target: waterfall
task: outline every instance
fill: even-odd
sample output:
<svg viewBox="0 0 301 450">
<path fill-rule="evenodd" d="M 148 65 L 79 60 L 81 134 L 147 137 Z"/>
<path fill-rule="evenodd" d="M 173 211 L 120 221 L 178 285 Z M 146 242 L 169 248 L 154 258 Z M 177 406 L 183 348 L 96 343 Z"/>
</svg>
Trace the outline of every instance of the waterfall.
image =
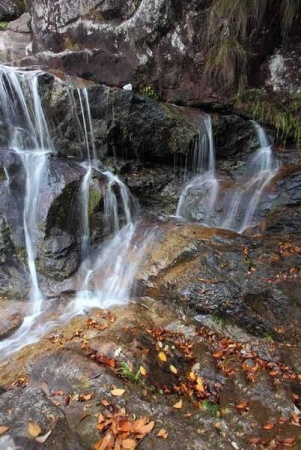
<svg viewBox="0 0 301 450">
<path fill-rule="evenodd" d="M 30 72 L 0 66 L 0 107 L 2 116 L 6 121 L 9 133 L 8 140 L 8 147 L 15 152 L 23 163 L 26 175 L 23 218 L 23 224 L 26 250 L 31 283 L 30 298 L 32 305 L 32 314 L 36 315 L 40 313 L 43 300 L 43 296 L 39 286 L 35 261 L 36 255 L 35 241 L 37 216 L 39 204 L 39 195 L 42 184 L 45 180 L 47 159 L 48 155 L 53 151 L 46 120 L 43 111 L 38 91 L 38 76 L 42 73 L 38 71 Z"/>
<path fill-rule="evenodd" d="M 79 164 L 87 170 L 82 179 L 79 198 L 82 206 L 81 251 L 82 264 L 79 272 L 82 276 L 83 282 L 75 300 L 71 302 L 63 314 L 53 321 L 48 320 L 47 311 L 42 309 L 43 303 L 43 295 L 40 289 L 35 261 L 36 255 L 35 237 L 38 232 L 37 223 L 39 208 L 39 197 L 47 181 L 46 177 L 47 158 L 53 149 L 38 92 L 38 77 L 41 71 L 29 72 L 1 67 L 0 72 L 1 77 L 0 92 L 1 112 L 10 132 L 8 147 L 17 154 L 23 164 L 26 176 L 26 185 L 24 202 L 23 223 L 31 286 L 30 298 L 32 306 L 31 314 L 24 318 L 22 325 L 12 336 L 0 343 L 1 359 L 27 345 L 35 342 L 54 327 L 67 321 L 76 315 L 81 314 L 93 306 L 106 308 L 116 304 L 124 304 L 128 302 L 132 291 L 134 276 L 155 232 L 153 228 L 142 231 L 139 222 L 134 222 L 137 216 L 137 205 L 129 190 L 119 178 L 107 170 L 99 168 L 100 163 L 96 158 L 96 149 L 88 93 L 86 89 L 76 89 L 80 109 L 78 113 L 74 93 L 70 87 L 68 92 L 75 119 L 82 133 L 87 159 Z M 107 182 L 104 187 L 104 226 L 112 238 L 91 253 L 90 244 L 89 203 L 89 190 L 93 172 L 100 173 Z M 6 170 L 7 181 L 9 182 L 9 176 Z"/>
<path fill-rule="evenodd" d="M 197 219 L 201 223 L 208 226 L 214 226 L 235 231 L 240 233 L 254 224 L 258 207 L 268 185 L 278 170 L 278 163 L 273 154 L 272 148 L 265 130 L 257 123 L 252 121 L 259 145 L 259 148 L 247 165 L 245 174 L 234 187 L 222 193 L 215 175 L 215 162 L 213 136 L 210 116 L 206 116 L 201 125 L 199 135 L 192 158 L 192 179 L 187 182 L 183 189 L 177 206 L 176 215 L 189 220 Z"/>
<path fill-rule="evenodd" d="M 201 221 L 203 224 L 210 225 L 215 206 L 219 188 L 218 181 L 215 175 L 215 154 L 211 119 L 209 115 L 206 115 L 202 122 L 194 149 L 192 161 L 192 168 L 193 178 L 187 182 L 180 197 L 175 215 L 189 220 L 193 217 L 190 216 L 191 210 L 191 205 L 195 200 L 196 196 L 202 202 L 204 213 L 202 216 Z"/>
<path fill-rule="evenodd" d="M 223 215 L 220 224 L 222 228 L 232 229 L 241 233 L 247 228 L 255 224 L 256 214 L 259 203 L 263 196 L 266 188 L 278 170 L 279 165 L 273 154 L 272 148 L 265 130 L 257 123 L 253 121 L 254 127 L 259 144 L 259 148 L 248 164 L 245 175 L 242 178 L 239 185 L 234 192 L 230 191 L 226 196 L 224 202 L 225 206 Z"/>
</svg>

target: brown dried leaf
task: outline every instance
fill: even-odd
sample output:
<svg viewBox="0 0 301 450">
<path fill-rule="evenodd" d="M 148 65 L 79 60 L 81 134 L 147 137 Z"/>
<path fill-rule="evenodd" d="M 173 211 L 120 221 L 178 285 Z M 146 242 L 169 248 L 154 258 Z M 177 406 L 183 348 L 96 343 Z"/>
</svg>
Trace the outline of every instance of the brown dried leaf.
<svg viewBox="0 0 301 450">
<path fill-rule="evenodd" d="M 157 434 L 157 437 L 162 437 L 160 438 L 166 439 L 168 437 L 168 433 L 163 427 L 162 430 L 161 428 Z"/>
<path fill-rule="evenodd" d="M 106 407 L 111 405 L 110 404 L 106 399 L 102 400 L 101 401 L 102 405 Z"/>
<path fill-rule="evenodd" d="M 0 435 L 1 435 L 3 434 L 9 430 L 9 427 L 2 425 L 0 427 Z"/>
<path fill-rule="evenodd" d="M 110 433 L 105 436 L 104 437 L 99 443 L 94 446 L 95 450 L 106 450 L 108 447 L 110 443 L 111 439 L 111 435 Z"/>
<path fill-rule="evenodd" d="M 153 428 L 155 424 L 155 423 L 156 422 L 152 421 L 150 422 L 146 425 L 143 426 L 138 429 L 137 428 L 137 433 L 142 434 L 140 435 L 145 435 L 149 433 L 150 433 L 150 430 L 151 432 Z"/>
<path fill-rule="evenodd" d="M 294 423 L 299 423 L 299 415 L 297 413 L 293 412 L 291 414 L 291 418 Z"/>
<path fill-rule="evenodd" d="M 122 448 L 129 450 L 131 450 L 135 448 L 136 446 L 136 441 L 133 439 L 127 439 L 123 440 L 121 444 Z"/>
<path fill-rule="evenodd" d="M 114 396 L 122 396 L 125 392 L 125 390 L 124 389 L 120 389 L 116 388 L 118 389 L 114 389 L 109 392 Z"/>
<path fill-rule="evenodd" d="M 275 426 L 273 425 L 275 424 L 268 422 L 262 427 L 266 430 L 270 430 Z"/>
<path fill-rule="evenodd" d="M 177 409 L 181 409 L 182 407 L 182 399 L 180 399 L 177 403 L 173 405 L 173 408 Z"/>
<path fill-rule="evenodd" d="M 141 418 L 135 421 L 133 425 L 133 431 L 138 432 L 139 432 L 140 428 L 142 427 L 147 423 L 148 419 L 147 417 L 142 417 L 144 418 Z"/>
<path fill-rule="evenodd" d="M 41 433 L 41 429 L 39 425 L 37 423 L 29 422 L 28 427 L 28 434 L 29 432 L 30 436 L 35 437 L 39 436 Z"/>
</svg>

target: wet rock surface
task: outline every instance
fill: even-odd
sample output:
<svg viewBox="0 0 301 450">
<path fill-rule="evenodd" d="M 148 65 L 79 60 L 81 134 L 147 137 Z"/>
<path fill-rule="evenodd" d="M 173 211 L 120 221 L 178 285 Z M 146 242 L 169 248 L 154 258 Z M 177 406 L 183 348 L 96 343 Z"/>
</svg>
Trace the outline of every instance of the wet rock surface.
<svg viewBox="0 0 301 450">
<path fill-rule="evenodd" d="M 51 431 L 42 448 L 91 448 L 112 431 L 110 425 L 102 427 L 103 421 L 129 421 L 127 414 L 135 420 L 146 416 L 155 423 L 152 431 L 145 433 L 138 447 L 143 449 L 176 447 L 180 442 L 186 449 L 239 448 L 253 448 L 254 443 L 271 448 L 284 448 L 288 442 L 296 450 L 300 444 L 300 360 L 296 346 L 284 342 L 279 344 L 271 339 L 255 338 L 216 316 L 198 317 L 198 321 L 180 317 L 171 304 L 145 297 L 136 300 L 135 304 L 109 311 L 95 310 L 85 317 L 79 317 L 67 324 L 56 328 L 39 343 L 23 349 L 1 365 L 0 383 L 6 391 L 0 395 L 1 413 L 1 424 L 9 428 L 1 438 L 0 444 L 10 437 L 34 448 L 38 439 L 28 433 L 29 421 L 40 426 L 40 437 Z M 137 443 L 140 438 L 122 428 L 114 432 L 115 439 L 123 440 L 129 436 Z M 166 439 L 156 436 L 162 428 L 167 432 Z"/>
</svg>

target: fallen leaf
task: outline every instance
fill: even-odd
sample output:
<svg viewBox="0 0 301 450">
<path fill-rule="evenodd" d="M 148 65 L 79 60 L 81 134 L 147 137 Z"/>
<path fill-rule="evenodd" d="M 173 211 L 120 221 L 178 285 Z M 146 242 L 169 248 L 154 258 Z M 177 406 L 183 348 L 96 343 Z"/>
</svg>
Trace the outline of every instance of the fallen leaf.
<svg viewBox="0 0 301 450">
<path fill-rule="evenodd" d="M 109 406 L 110 406 L 110 404 L 107 400 L 103 399 L 104 400 L 101 400 L 102 405 L 106 407 Z"/>
<path fill-rule="evenodd" d="M 195 381 L 197 377 L 196 376 L 194 372 L 190 372 L 188 376 L 188 377 L 191 381 Z"/>
<path fill-rule="evenodd" d="M 94 394 L 92 393 L 88 394 L 83 394 L 79 395 L 79 401 L 87 401 L 91 400 L 94 396 Z"/>
<path fill-rule="evenodd" d="M 123 440 L 121 444 L 122 448 L 130 450 L 135 448 L 136 444 L 136 441 L 133 439 L 126 439 L 124 440 Z"/>
<path fill-rule="evenodd" d="M 48 438 L 50 435 L 52 431 L 53 430 L 49 430 L 45 435 L 37 437 L 35 440 L 37 441 L 35 442 L 41 443 L 45 443 Z"/>
<path fill-rule="evenodd" d="M 177 409 L 181 409 L 182 407 L 182 399 L 180 399 L 180 401 L 173 405 L 173 408 Z"/>
<path fill-rule="evenodd" d="M 123 389 L 114 389 L 109 392 L 114 396 L 122 396 L 125 392 L 125 390 Z"/>
<path fill-rule="evenodd" d="M 9 429 L 9 427 L 5 426 L 1 425 L 3 426 L 0 426 L 0 435 L 1 435 L 8 431 Z"/>
<path fill-rule="evenodd" d="M 157 434 L 157 437 L 162 437 L 160 438 L 166 439 L 168 437 L 168 433 L 163 427 L 162 430 L 161 428 Z"/>
<path fill-rule="evenodd" d="M 36 437 L 40 435 L 41 433 L 41 429 L 39 425 L 37 423 L 29 422 L 28 427 L 28 432 L 32 437 Z"/>
<path fill-rule="evenodd" d="M 147 370 L 142 366 L 140 366 L 140 373 L 142 376 L 146 376 L 147 374 Z"/>
<path fill-rule="evenodd" d="M 170 364 L 170 368 L 169 366 L 171 372 L 175 374 L 179 373 L 178 372 L 175 366 L 171 365 Z"/>
<path fill-rule="evenodd" d="M 204 392 L 204 389 L 203 378 L 198 376 L 197 379 L 197 381 L 196 390 L 200 392 Z"/>
<path fill-rule="evenodd" d="M 143 425 L 145 426 L 139 428 L 137 431 L 137 433 L 144 435 L 150 433 L 150 432 L 153 428 L 155 424 L 155 423 L 156 422 L 152 421 L 150 422 L 146 425 Z"/>
<path fill-rule="evenodd" d="M 98 444 L 95 445 L 95 450 L 106 450 L 111 440 L 111 433 L 109 433 L 102 439 L 101 440 Z"/>
<path fill-rule="evenodd" d="M 248 405 L 248 402 L 247 401 L 243 401 L 238 403 L 237 402 L 236 408 L 240 410 L 241 410 L 245 409 Z"/>
<path fill-rule="evenodd" d="M 165 354 L 162 352 L 161 351 L 158 355 L 158 357 L 161 361 L 166 362 L 167 359 Z"/>
<path fill-rule="evenodd" d="M 274 424 L 272 423 L 268 423 L 270 422 L 267 423 L 262 427 L 266 430 L 271 430 L 274 426 Z"/>
<path fill-rule="evenodd" d="M 291 418 L 294 423 L 299 423 L 299 415 L 297 413 L 293 412 L 291 414 Z"/>
<path fill-rule="evenodd" d="M 122 420 L 119 422 L 119 426 L 118 431 L 125 432 L 133 431 L 132 430 L 133 426 L 129 420 Z"/>
</svg>

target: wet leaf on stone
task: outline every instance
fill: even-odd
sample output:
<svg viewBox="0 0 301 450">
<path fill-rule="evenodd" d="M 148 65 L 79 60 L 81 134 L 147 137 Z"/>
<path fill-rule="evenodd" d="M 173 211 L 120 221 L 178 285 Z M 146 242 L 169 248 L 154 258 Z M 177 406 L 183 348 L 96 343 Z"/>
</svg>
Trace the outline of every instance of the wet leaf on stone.
<svg viewBox="0 0 301 450">
<path fill-rule="evenodd" d="M 120 389 L 116 388 L 118 389 L 113 389 L 109 392 L 114 396 L 122 396 L 125 392 L 125 390 L 124 389 Z"/>
<path fill-rule="evenodd" d="M 35 437 L 39 436 L 41 433 L 41 429 L 39 425 L 37 423 L 29 422 L 28 427 L 28 434 L 29 432 L 30 436 Z"/>
<path fill-rule="evenodd" d="M 127 439 L 123 440 L 121 445 L 122 447 L 123 448 L 129 450 L 134 449 L 136 446 L 136 441 L 133 439 Z"/>
<path fill-rule="evenodd" d="M 157 434 L 157 438 L 158 437 L 165 439 L 168 437 L 168 431 L 167 433 L 166 429 L 162 428 L 162 430 L 161 428 Z"/>
<path fill-rule="evenodd" d="M 0 435 L 1 435 L 8 431 L 9 429 L 9 427 L 1 425 L 0 428 Z"/>
<path fill-rule="evenodd" d="M 181 401 L 178 401 L 175 405 L 174 403 L 173 408 L 177 409 L 181 409 L 182 407 L 182 399 L 179 400 Z"/>
</svg>

